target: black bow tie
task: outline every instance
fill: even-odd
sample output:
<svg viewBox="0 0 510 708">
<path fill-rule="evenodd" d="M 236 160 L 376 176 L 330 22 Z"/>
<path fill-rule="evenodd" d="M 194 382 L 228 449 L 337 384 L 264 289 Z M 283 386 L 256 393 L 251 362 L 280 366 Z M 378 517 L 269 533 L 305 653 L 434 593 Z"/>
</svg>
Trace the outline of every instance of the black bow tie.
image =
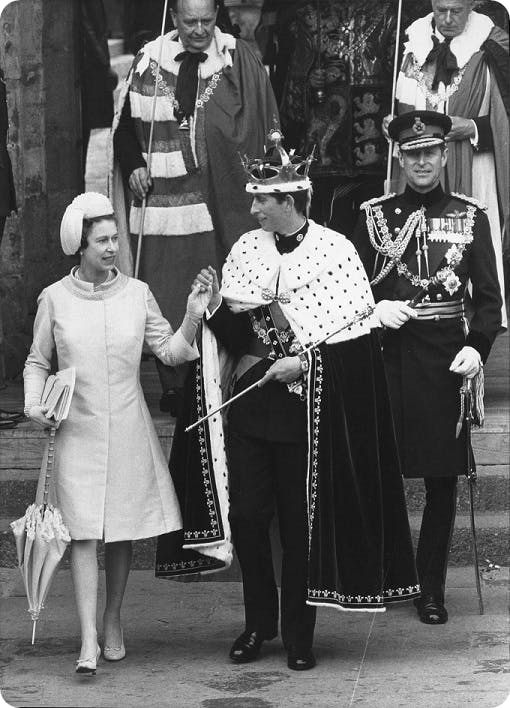
<svg viewBox="0 0 510 708">
<path fill-rule="evenodd" d="M 198 64 L 204 62 L 208 57 L 207 53 L 201 52 L 192 52 L 185 50 L 175 56 L 175 61 L 180 62 L 185 60 L 185 59 L 196 64 L 198 67 Z"/>
<path fill-rule="evenodd" d="M 434 33 L 431 38 L 434 46 L 427 56 L 426 61 L 431 63 L 436 62 L 436 68 L 434 77 L 431 89 L 436 91 L 441 80 L 447 87 L 450 83 L 452 75 L 458 68 L 457 60 L 450 48 L 451 38 L 446 38 L 441 43 Z"/>
<path fill-rule="evenodd" d="M 191 52 L 186 50 L 176 55 L 175 60 L 181 63 L 176 83 L 175 96 L 178 106 L 174 111 L 178 121 L 181 122 L 194 114 L 196 97 L 198 84 L 198 66 L 208 58 L 207 54 L 203 52 Z"/>
</svg>

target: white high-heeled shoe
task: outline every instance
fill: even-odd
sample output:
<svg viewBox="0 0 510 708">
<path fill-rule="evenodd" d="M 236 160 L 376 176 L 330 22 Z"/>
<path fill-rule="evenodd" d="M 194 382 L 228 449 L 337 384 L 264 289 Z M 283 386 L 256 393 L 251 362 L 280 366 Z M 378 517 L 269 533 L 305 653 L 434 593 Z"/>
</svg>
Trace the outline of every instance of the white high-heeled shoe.
<svg viewBox="0 0 510 708">
<path fill-rule="evenodd" d="M 110 661 L 119 661 L 123 659 L 126 655 L 126 651 L 123 638 L 123 631 L 121 628 L 121 645 L 118 647 L 112 647 L 105 644 L 103 650 L 103 656 L 105 660 Z"/>
<path fill-rule="evenodd" d="M 92 676 L 96 675 L 97 663 L 101 655 L 101 648 L 97 644 L 96 656 L 92 658 L 84 659 L 78 659 L 76 662 L 76 673 L 83 675 Z"/>
</svg>

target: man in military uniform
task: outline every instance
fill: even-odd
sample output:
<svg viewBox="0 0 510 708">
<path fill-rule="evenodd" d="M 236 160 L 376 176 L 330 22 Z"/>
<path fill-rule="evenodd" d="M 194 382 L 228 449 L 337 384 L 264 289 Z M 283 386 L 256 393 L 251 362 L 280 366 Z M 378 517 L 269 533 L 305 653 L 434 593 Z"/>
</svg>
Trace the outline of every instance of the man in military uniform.
<svg viewBox="0 0 510 708">
<path fill-rule="evenodd" d="M 445 194 L 439 177 L 448 157 L 444 138 L 452 126 L 449 116 L 431 111 L 413 111 L 397 117 L 389 125 L 390 136 L 400 145 L 399 160 L 408 181 L 405 190 L 401 195 L 389 195 L 363 203 L 365 214 L 360 219 L 353 238 L 370 280 L 383 333 L 383 346 L 403 474 L 407 478 L 425 478 L 426 500 L 416 558 L 422 596 L 415 602 L 421 622 L 442 625 L 448 617 L 444 602 L 447 560 L 455 516 L 457 477 L 467 472 L 467 443 L 465 426 L 457 438 L 456 431 L 460 413 L 459 390 L 465 377 L 469 380 L 478 374 L 487 358 L 501 323 L 501 303 L 489 223 L 485 212 L 474 200 L 464 196 Z M 464 294 L 469 280 L 472 285 L 473 315 L 468 326 L 464 314 Z"/>
</svg>

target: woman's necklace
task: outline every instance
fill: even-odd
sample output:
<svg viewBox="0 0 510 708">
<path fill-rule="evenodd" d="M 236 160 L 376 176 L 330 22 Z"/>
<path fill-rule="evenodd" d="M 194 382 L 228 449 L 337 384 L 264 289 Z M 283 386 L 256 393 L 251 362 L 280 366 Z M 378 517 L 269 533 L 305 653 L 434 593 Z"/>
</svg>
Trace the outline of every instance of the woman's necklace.
<svg viewBox="0 0 510 708">
<path fill-rule="evenodd" d="M 88 280 L 82 276 L 80 267 L 79 265 L 75 273 L 75 277 L 79 280 L 83 282 L 92 282 L 94 290 L 96 289 L 113 278 L 113 270 L 108 271 L 106 276 L 104 280 L 98 283 Z"/>
</svg>

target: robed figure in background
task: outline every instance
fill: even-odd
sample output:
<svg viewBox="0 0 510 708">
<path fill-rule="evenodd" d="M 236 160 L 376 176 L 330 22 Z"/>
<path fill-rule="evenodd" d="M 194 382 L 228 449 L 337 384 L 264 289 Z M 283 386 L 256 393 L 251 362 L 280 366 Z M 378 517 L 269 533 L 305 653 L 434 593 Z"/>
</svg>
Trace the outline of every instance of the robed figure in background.
<svg viewBox="0 0 510 708">
<path fill-rule="evenodd" d="M 113 125 L 115 158 L 134 197 L 127 222 L 122 219 L 124 200 L 120 198 L 122 180 L 114 179 L 112 190 L 116 212 L 119 216 L 119 235 L 133 234 L 133 245 L 136 251 L 144 195 L 147 201 L 143 230 L 144 236 L 138 277 L 149 284 L 166 318 L 177 327 L 185 307 L 190 283 L 199 268 L 211 264 L 220 267 L 235 240 L 254 224 L 245 192 L 243 174 L 238 155 L 262 150 L 267 133 L 278 113 L 269 80 L 263 65 L 246 43 L 216 28 L 217 7 L 214 0 L 174 0 L 171 12 L 176 29 L 164 35 L 159 69 L 150 176 L 147 169 L 149 141 L 160 46 L 160 38 L 146 44 L 136 56 L 120 99 L 119 111 Z M 181 389 L 185 372 L 158 365 L 163 394 L 161 410 L 175 412 L 172 393 Z"/>
</svg>

